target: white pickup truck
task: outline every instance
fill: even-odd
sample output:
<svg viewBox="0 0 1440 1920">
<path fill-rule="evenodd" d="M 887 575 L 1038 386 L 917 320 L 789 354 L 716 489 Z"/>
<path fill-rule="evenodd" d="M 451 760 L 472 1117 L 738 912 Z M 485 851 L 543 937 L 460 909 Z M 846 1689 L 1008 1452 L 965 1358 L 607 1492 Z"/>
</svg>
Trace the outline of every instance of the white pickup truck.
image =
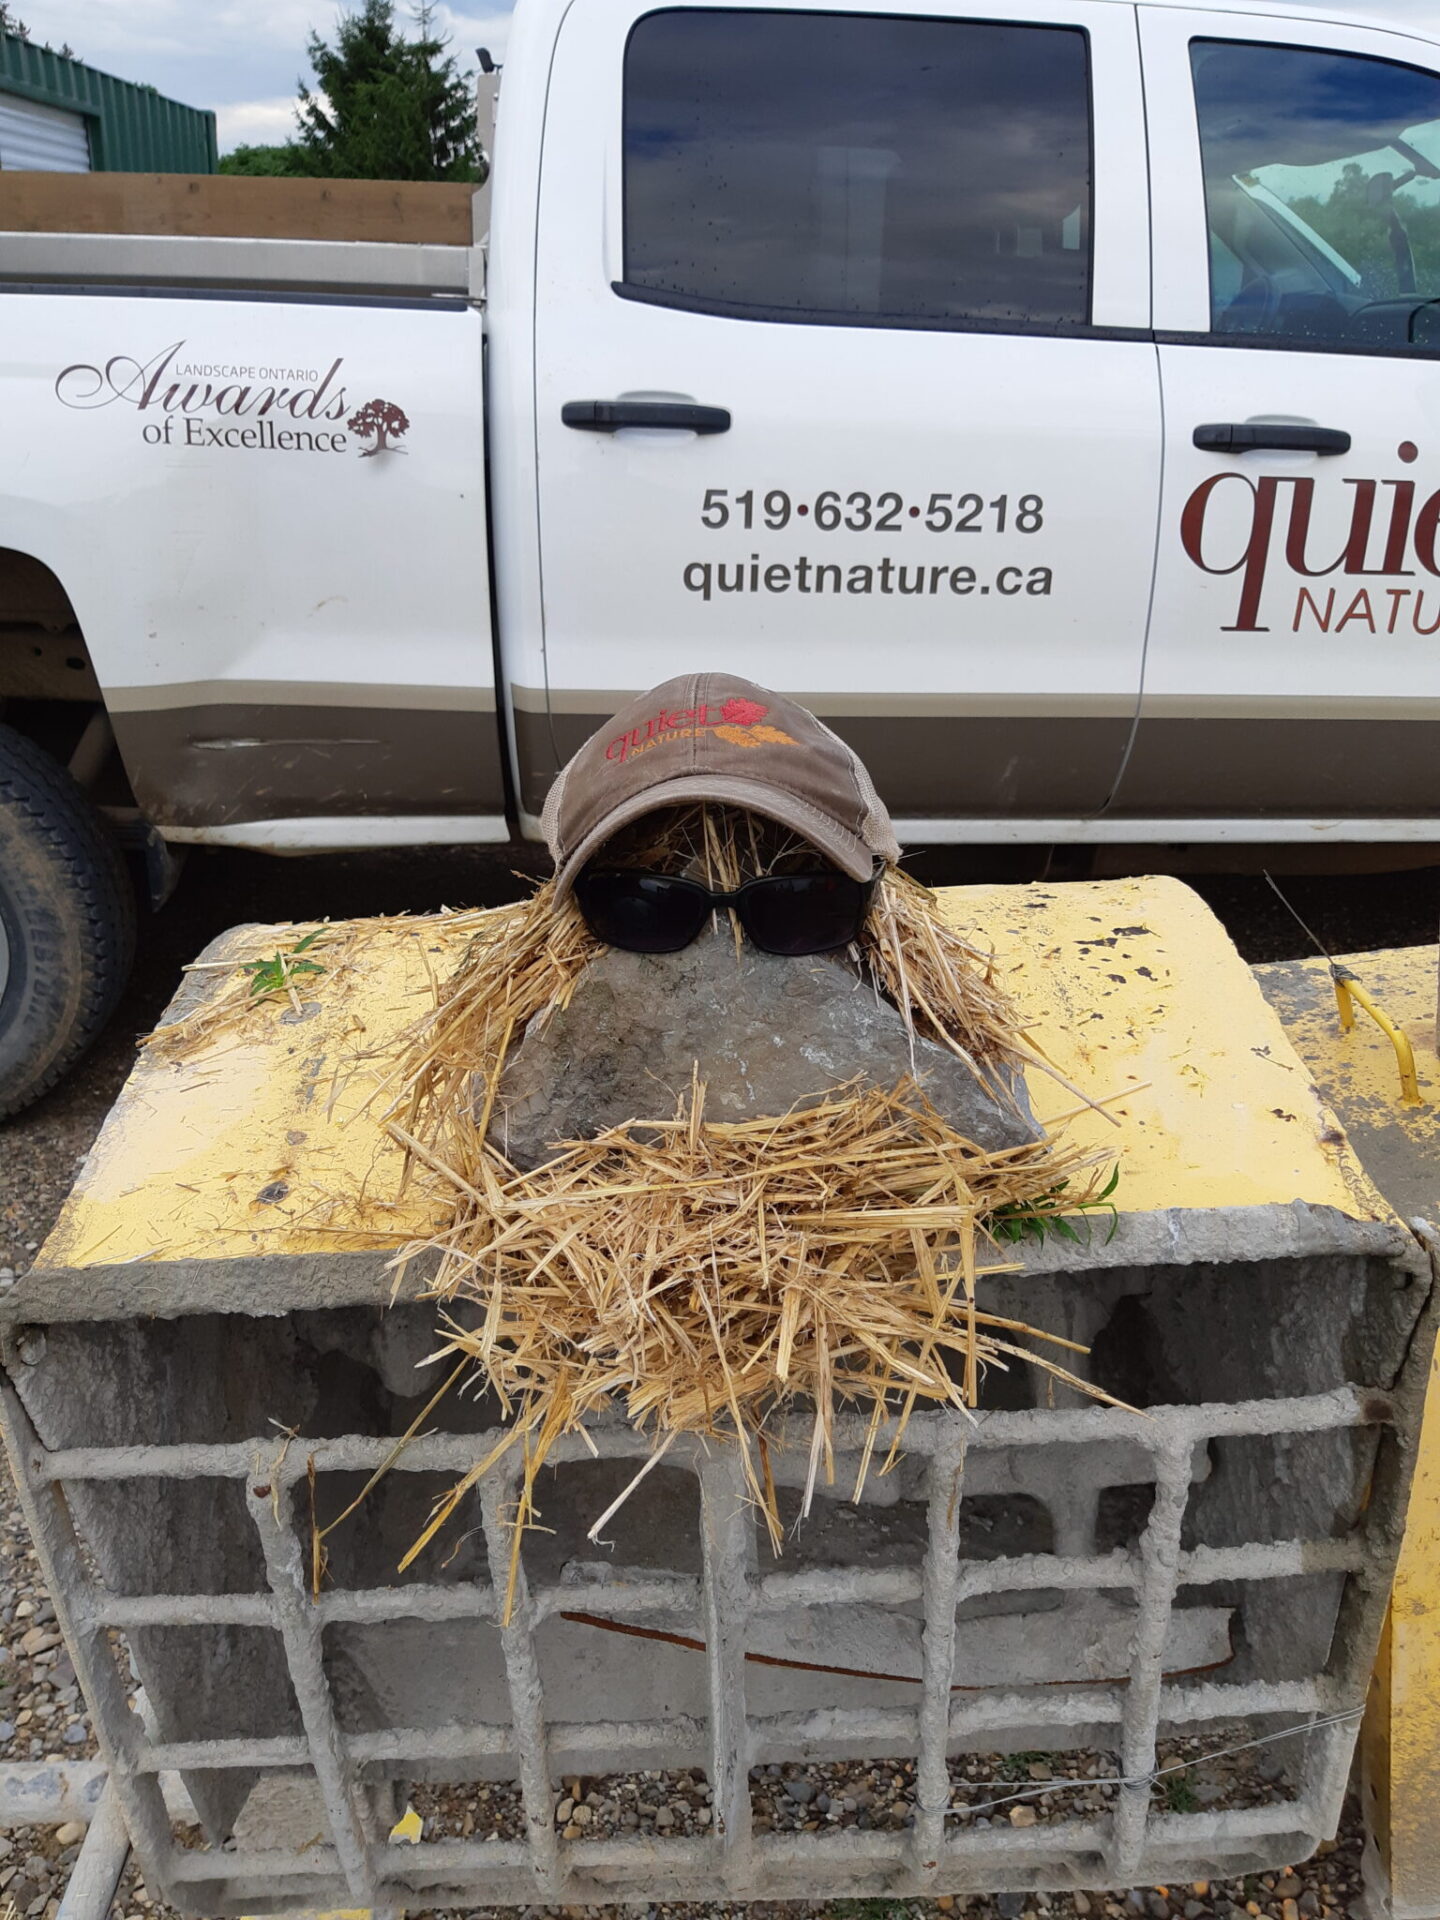
<svg viewBox="0 0 1440 1920">
<path fill-rule="evenodd" d="M 0 231 L 0 502 L 0 1114 L 49 1085 L 105 1017 L 127 960 L 126 906 L 100 818 L 148 841 L 298 851 L 530 837 L 555 768 L 630 693 L 687 668 L 729 668 L 801 697 L 857 746 L 911 841 L 1440 840 L 1440 15 L 1076 0 L 788 0 L 782 5 L 520 0 L 500 98 L 488 231 L 461 245 L 170 232 Z M 242 182 L 182 183 L 203 200 Z"/>
</svg>

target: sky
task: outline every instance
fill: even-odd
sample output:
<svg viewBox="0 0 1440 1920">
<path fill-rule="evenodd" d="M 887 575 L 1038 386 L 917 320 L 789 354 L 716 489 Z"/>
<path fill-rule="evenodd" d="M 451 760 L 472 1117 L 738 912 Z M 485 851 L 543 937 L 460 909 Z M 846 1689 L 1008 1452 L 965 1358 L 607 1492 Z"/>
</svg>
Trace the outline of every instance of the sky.
<svg viewBox="0 0 1440 1920">
<path fill-rule="evenodd" d="M 154 85 L 163 93 L 190 105 L 216 110 L 221 152 L 240 144 L 280 142 L 291 134 L 298 79 L 309 76 L 305 55 L 306 36 L 313 29 L 329 39 L 344 0 L 15 0 L 15 11 L 30 26 L 32 38 L 58 47 L 67 41 L 79 59 L 125 79 Z M 451 37 L 463 70 L 471 70 L 476 46 L 487 45 L 498 60 L 503 54 L 513 0 L 453 0 L 435 7 L 436 24 Z M 1436 0 L 1339 0 L 1336 12 L 1388 21 L 1413 19 L 1433 32 Z M 397 15 L 406 16 L 409 0 L 397 0 Z"/>
<path fill-rule="evenodd" d="M 216 111 L 220 149 L 282 141 L 291 135 L 298 80 L 311 78 L 304 51 L 311 29 L 330 40 L 338 14 L 349 10 L 337 0 L 15 0 L 13 11 L 29 26 L 33 41 L 69 45 L 80 60 L 127 80 L 148 84 L 180 102 Z M 476 46 L 488 46 L 498 60 L 503 54 L 511 10 L 505 0 L 458 0 L 435 7 L 435 26 L 451 38 L 461 69 L 472 71 Z M 397 18 L 408 16 L 407 0 L 397 0 Z"/>
</svg>

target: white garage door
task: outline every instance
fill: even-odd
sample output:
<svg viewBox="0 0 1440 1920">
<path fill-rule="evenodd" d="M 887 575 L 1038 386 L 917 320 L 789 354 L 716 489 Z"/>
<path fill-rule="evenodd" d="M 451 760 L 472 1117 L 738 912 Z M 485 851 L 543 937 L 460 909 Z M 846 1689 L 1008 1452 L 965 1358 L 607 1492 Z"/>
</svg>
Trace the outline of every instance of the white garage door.
<svg viewBox="0 0 1440 1920">
<path fill-rule="evenodd" d="M 87 127 L 85 117 L 0 92 L 0 168 L 7 170 L 29 170 L 87 172 L 91 166 Z"/>
</svg>

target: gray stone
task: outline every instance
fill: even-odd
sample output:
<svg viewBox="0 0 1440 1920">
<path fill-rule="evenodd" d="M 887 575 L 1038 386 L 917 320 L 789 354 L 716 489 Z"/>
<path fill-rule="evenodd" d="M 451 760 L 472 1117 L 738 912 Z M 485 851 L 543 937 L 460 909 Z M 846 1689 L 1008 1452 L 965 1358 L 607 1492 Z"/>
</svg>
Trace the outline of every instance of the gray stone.
<svg viewBox="0 0 1440 1920">
<path fill-rule="evenodd" d="M 784 1791 L 788 1798 L 800 1805 L 806 1805 L 816 1798 L 816 1787 L 809 1781 L 802 1778 L 789 1780 L 784 1783 Z"/>
<path fill-rule="evenodd" d="M 586 968 L 567 1007 L 531 1028 L 512 1055 L 502 1081 L 491 1132 L 498 1145 L 521 1167 L 538 1165 L 558 1140 L 584 1138 L 629 1121 L 670 1117 L 689 1090 L 695 1065 L 706 1088 L 706 1116 L 719 1121 L 780 1114 L 815 1102 L 850 1081 L 888 1088 L 912 1073 L 926 1096 L 957 1132 L 989 1151 L 1037 1138 L 1021 1083 L 978 1078 L 963 1061 L 933 1042 L 909 1037 L 899 1012 L 833 956 L 781 959 L 744 944 L 738 956 L 730 935 L 707 933 L 677 955 L 640 955 L 608 949 Z"/>
<path fill-rule="evenodd" d="M 1026 1907 L 1026 1896 L 1020 1893 L 1006 1892 L 996 1895 L 996 1907 L 1003 1920 L 1019 1920 Z"/>
</svg>

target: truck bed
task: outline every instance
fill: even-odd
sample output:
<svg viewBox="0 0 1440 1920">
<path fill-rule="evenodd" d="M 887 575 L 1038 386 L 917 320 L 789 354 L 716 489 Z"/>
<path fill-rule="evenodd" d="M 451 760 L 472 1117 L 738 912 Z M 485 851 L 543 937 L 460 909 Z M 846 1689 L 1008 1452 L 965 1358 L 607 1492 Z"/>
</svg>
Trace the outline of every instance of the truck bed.
<svg viewBox="0 0 1440 1920">
<path fill-rule="evenodd" d="M 470 291 L 470 250 L 488 225 L 488 190 L 461 183 L 263 178 L 213 175 L 8 173 L 0 174 L 0 284 L 220 286 L 237 283 L 260 290 L 299 286 L 355 292 L 453 293 Z"/>
</svg>

